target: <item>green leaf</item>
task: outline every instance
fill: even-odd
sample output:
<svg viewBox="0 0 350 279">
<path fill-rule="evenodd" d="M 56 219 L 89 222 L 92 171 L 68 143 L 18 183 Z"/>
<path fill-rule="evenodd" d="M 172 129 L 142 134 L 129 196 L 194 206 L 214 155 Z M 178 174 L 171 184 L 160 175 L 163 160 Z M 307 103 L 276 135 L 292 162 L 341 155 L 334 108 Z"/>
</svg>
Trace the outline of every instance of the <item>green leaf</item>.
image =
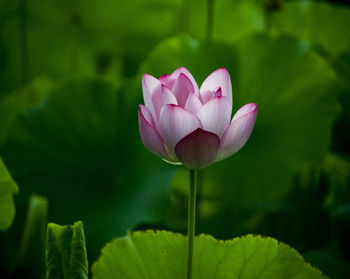
<svg viewBox="0 0 350 279">
<path fill-rule="evenodd" d="M 278 279 L 299 278 L 297 279 L 325 278 L 320 271 L 305 263 L 296 250 L 274 239 L 250 235 L 227 241 L 219 241 L 207 235 L 196 236 L 194 252 L 193 278 L 205 279 L 209 278 L 216 279 L 232 278 L 251 279 Z M 181 235 L 163 231 L 157 232 L 150 231 L 132 233 L 125 237 L 116 239 L 105 247 L 100 258 L 92 267 L 93 279 L 154 278 L 170 279 L 175 278 L 185 278 L 186 270 L 186 238 Z"/>
<path fill-rule="evenodd" d="M 168 188 L 175 169 L 153 155 L 142 145 L 137 124 L 137 107 L 142 95 L 141 89 L 130 90 L 129 85 L 119 91 L 110 84 L 100 80 L 75 78 L 54 85 L 45 102 L 21 115 L 13 125 L 7 141 L 2 147 L 1 151 L 8 166 L 15 179 L 22 185 L 21 198 L 25 201 L 33 191 L 50 199 L 50 218 L 61 223 L 71 223 L 80 218 L 89 224 L 85 232 L 88 239 L 95 239 L 87 244 L 89 256 L 94 259 L 98 256 L 101 246 L 111 238 L 122 235 L 142 222 L 158 222 L 165 213 L 168 203 Z"/>
<path fill-rule="evenodd" d="M 48 224 L 47 233 L 46 262 L 46 279 L 88 279 L 88 263 L 85 245 L 85 239 L 82 221 L 78 221 L 72 225 L 62 226 L 51 223 Z"/>
<path fill-rule="evenodd" d="M 12 125 L 18 116 L 25 111 L 26 111 L 41 104 L 51 90 L 52 84 L 51 80 L 45 77 L 38 77 L 25 86 L 9 94 L 0 97 L 0 123 L 1 127 L 0 136 L 0 145 L 5 141 L 12 126 Z"/>
<path fill-rule="evenodd" d="M 272 29 L 290 34 L 314 44 L 318 47 L 322 48 L 331 54 L 336 54 L 349 48 L 350 38 L 348 27 L 350 24 L 350 9 L 345 6 L 337 5 L 332 5 L 331 3 L 312 1 L 291 1 L 283 3 L 281 11 L 274 13 L 272 19 Z"/>
<path fill-rule="evenodd" d="M 15 208 L 13 198 L 13 194 L 18 193 L 18 188 L 16 182 L 12 178 L 9 173 L 4 163 L 0 157 L 0 231 L 7 230 L 11 225 L 15 215 Z"/>
<path fill-rule="evenodd" d="M 332 125 L 339 112 L 337 93 L 333 90 L 334 72 L 324 59 L 311 50 L 307 44 L 287 36 L 269 36 L 265 34 L 256 34 L 246 38 L 235 45 L 213 43 L 212 62 L 207 68 L 203 67 L 206 60 L 204 43 L 185 37 L 175 37 L 165 41 L 153 50 L 141 68 L 141 72 L 159 76 L 165 73 L 170 73 L 178 67 L 185 66 L 192 72 L 199 84 L 211 71 L 225 66 L 230 72 L 233 89 L 234 112 L 246 103 L 255 102 L 260 106 L 257 121 L 252 135 L 245 147 L 237 154 L 203 171 L 203 187 L 210 187 L 218 194 L 220 203 L 227 201 L 236 207 L 245 206 L 254 203 L 276 201 L 286 194 L 290 188 L 293 175 L 306 166 L 321 162 L 330 145 Z"/>
</svg>

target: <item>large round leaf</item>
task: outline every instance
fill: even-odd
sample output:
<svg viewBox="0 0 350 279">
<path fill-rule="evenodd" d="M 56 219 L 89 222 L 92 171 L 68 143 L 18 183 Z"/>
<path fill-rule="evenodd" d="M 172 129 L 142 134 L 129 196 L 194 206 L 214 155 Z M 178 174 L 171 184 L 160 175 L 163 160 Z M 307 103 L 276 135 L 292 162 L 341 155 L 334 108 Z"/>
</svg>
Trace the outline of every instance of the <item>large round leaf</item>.
<svg viewBox="0 0 350 279">
<path fill-rule="evenodd" d="M 49 220 L 59 223 L 70 223 L 79 218 L 86 223 L 86 236 L 89 241 L 87 249 L 93 259 L 104 243 L 117 235 L 122 235 L 141 221 L 156 222 L 164 212 L 163 208 L 167 203 L 167 194 L 169 181 L 173 171 L 167 164 L 156 158 L 142 146 L 137 125 L 137 102 L 128 103 L 123 101 L 124 91 L 117 92 L 110 84 L 95 79 L 74 79 L 55 86 L 44 103 L 24 113 L 13 127 L 8 140 L 1 150 L 14 177 L 22 187 L 19 199 L 24 202 L 32 192 L 46 196 L 50 201 Z M 141 92 L 137 92 L 141 97 Z"/>
<path fill-rule="evenodd" d="M 283 4 L 282 9 L 278 12 L 274 13 L 272 19 L 272 29 L 290 34 L 314 44 L 332 54 L 336 54 L 348 48 L 350 43 L 350 35 L 348 31 L 348 27 L 350 24 L 350 9 L 344 6 L 338 5 L 336 6 L 326 2 L 310 1 L 291 1 Z"/>
<path fill-rule="evenodd" d="M 204 279 L 208 278 L 217 279 L 233 278 L 250 279 L 286 279 L 290 278 L 307 279 L 325 278 L 320 272 L 304 262 L 302 257 L 292 248 L 273 239 L 250 235 L 224 242 L 218 241 L 207 235 L 201 235 L 196 237 L 194 249 L 193 278 Z M 92 267 L 93 279 L 151 278 L 155 279 L 160 278 L 165 279 L 186 278 L 186 252 L 187 242 L 185 237 L 181 235 L 163 231 L 157 232 L 150 231 L 146 232 L 136 232 L 125 237 L 116 239 L 105 247 L 100 258 Z"/>
<path fill-rule="evenodd" d="M 172 71 L 179 66 L 188 67 L 200 83 L 213 69 L 226 66 L 232 77 L 234 111 L 246 103 L 255 102 L 260 106 L 255 129 L 246 146 L 237 155 L 216 164 L 204 171 L 203 184 L 222 192 L 221 201 L 228 200 L 236 206 L 263 201 L 275 201 L 288 191 L 293 175 L 303 167 L 321 161 L 330 144 L 331 128 L 334 120 L 338 114 L 339 106 L 336 93 L 331 90 L 335 75 L 327 63 L 304 43 L 287 36 L 273 37 L 263 34 L 257 34 L 247 38 L 234 46 L 214 43 L 211 60 L 212 62 L 207 68 L 203 67 L 207 60 L 203 44 L 187 37 L 175 37 L 160 44 L 150 55 L 140 71 L 158 76 Z"/>
<path fill-rule="evenodd" d="M 9 131 L 13 123 L 20 114 L 29 109 L 38 105 L 44 100 L 51 89 L 51 81 L 44 77 L 38 77 L 28 84 L 9 94 L 0 97 L 0 124 L 1 128 L 0 133 L 0 144 L 2 144 L 6 139 Z"/>
</svg>

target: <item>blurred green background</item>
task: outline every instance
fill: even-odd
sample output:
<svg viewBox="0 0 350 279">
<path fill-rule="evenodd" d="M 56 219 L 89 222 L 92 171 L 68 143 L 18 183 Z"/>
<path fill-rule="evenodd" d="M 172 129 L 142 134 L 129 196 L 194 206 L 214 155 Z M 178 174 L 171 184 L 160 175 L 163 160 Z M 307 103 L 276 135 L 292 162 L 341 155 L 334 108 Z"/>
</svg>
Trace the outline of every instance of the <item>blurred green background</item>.
<svg viewBox="0 0 350 279">
<path fill-rule="evenodd" d="M 44 278 L 43 253 L 47 220 L 60 224 L 71 224 L 78 219 L 84 222 L 89 262 L 95 261 L 106 243 L 130 230 L 154 228 L 186 233 L 188 174 L 184 168 L 167 164 L 150 153 L 142 144 L 138 133 L 137 114 L 138 104 L 142 103 L 141 74 L 147 73 L 158 76 L 185 65 L 200 84 L 208 74 L 220 67 L 227 67 L 232 79 L 234 111 L 247 102 L 259 103 L 259 112 L 255 129 L 245 148 L 236 155 L 199 172 L 199 179 L 197 232 L 210 234 L 219 239 L 228 239 L 249 233 L 271 236 L 294 247 L 312 264 L 333 278 L 348 278 L 350 254 L 350 7 L 347 2 L 329 1 L 234 0 L 151 0 L 115 1 L 1 0 L 0 6 L 0 154 L 3 161 L 0 165 L 0 221 L 0 261 L 0 278 Z"/>
</svg>

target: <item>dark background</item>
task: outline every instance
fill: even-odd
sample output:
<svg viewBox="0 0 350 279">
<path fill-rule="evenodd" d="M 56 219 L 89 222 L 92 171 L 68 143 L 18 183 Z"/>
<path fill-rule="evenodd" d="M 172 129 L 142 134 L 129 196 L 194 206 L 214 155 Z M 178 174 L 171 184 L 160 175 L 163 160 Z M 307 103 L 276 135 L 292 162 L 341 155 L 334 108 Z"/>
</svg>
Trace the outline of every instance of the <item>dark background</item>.
<svg viewBox="0 0 350 279">
<path fill-rule="evenodd" d="M 152 228 L 186 233 L 188 174 L 184 168 L 169 165 L 153 155 L 142 144 L 138 135 L 137 114 L 138 104 L 142 103 L 141 76 L 145 72 L 158 77 L 183 65 L 190 70 L 199 84 L 215 69 L 225 67 L 230 71 L 233 89 L 234 110 L 249 102 L 258 102 L 259 112 L 255 129 L 245 148 L 233 157 L 199 172 L 199 180 L 197 232 L 210 234 L 219 239 L 228 239 L 249 233 L 271 236 L 294 247 L 312 264 L 333 278 L 347 278 L 350 258 L 349 240 L 350 228 L 350 16 L 349 1 L 266 1 L 202 0 L 65 1 L 3 0 L 0 4 L 0 155 L 20 190 L 15 196 L 16 216 L 10 229 L 0 234 L 0 276 L 17 278 L 43 278 L 44 271 L 43 255 L 46 215 L 27 217 L 29 200 L 34 193 L 48 200 L 47 221 L 62 224 L 71 224 L 77 220 L 83 220 L 90 265 L 97 259 L 103 246 L 117 236 L 125 235 L 127 231 Z"/>
</svg>

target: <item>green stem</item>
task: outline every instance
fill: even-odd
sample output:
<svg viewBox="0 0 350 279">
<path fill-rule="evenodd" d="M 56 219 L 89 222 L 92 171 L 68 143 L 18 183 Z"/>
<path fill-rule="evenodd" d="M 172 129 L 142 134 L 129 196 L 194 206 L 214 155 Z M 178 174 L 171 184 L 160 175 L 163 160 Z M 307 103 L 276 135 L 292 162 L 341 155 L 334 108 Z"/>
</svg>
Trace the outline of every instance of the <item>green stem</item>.
<svg viewBox="0 0 350 279">
<path fill-rule="evenodd" d="M 206 39 L 207 43 L 210 43 L 212 40 L 213 22 L 214 12 L 214 1 L 216 0 L 208 0 L 207 3 L 207 14 L 206 31 Z"/>
<path fill-rule="evenodd" d="M 188 201 L 188 245 L 187 266 L 187 279 L 191 279 L 192 277 L 192 269 L 194 244 L 195 228 L 196 206 L 196 197 L 197 175 L 197 171 L 195 170 L 189 169 L 190 175 L 190 185 Z"/>
<path fill-rule="evenodd" d="M 28 48 L 27 33 L 27 29 L 26 8 L 26 0 L 20 0 L 19 3 L 19 14 L 20 42 L 21 56 L 22 84 L 26 84 L 28 81 L 29 76 L 28 75 Z"/>
<path fill-rule="evenodd" d="M 181 6 L 180 25 L 180 31 L 182 32 L 189 33 L 190 12 L 191 4 L 191 0 L 182 0 Z"/>
<path fill-rule="evenodd" d="M 267 8 L 266 7 L 264 12 L 265 22 L 265 26 L 268 33 L 270 33 L 271 32 L 271 28 L 272 14 L 271 10 L 270 10 Z"/>
<path fill-rule="evenodd" d="M 204 70 L 205 68 L 206 74 L 210 69 L 211 62 L 212 56 L 212 36 L 213 32 L 214 16 L 214 1 L 216 0 L 207 0 L 207 9 L 206 28 L 206 35 L 205 40 L 206 46 L 205 53 L 206 51 L 205 58 L 205 65 Z"/>
<path fill-rule="evenodd" d="M 78 60 L 79 40 L 79 29 L 81 21 L 79 14 L 76 13 L 72 15 L 71 21 L 72 26 L 71 41 L 71 51 L 70 68 L 70 72 L 74 74 L 77 70 L 78 66 Z"/>
</svg>

